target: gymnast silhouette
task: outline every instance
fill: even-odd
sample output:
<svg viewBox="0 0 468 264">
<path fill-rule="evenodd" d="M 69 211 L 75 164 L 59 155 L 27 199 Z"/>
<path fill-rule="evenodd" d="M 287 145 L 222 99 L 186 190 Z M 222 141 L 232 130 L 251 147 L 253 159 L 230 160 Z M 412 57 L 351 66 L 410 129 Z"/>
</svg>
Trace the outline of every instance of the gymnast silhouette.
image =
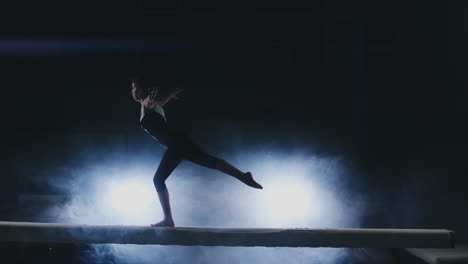
<svg viewBox="0 0 468 264">
<path fill-rule="evenodd" d="M 134 100 L 140 103 L 141 107 L 140 122 L 140 126 L 163 146 L 166 150 L 162 158 L 155 174 L 153 180 L 164 215 L 164 219 L 157 223 L 150 225 L 154 227 L 174 227 L 175 225 L 171 211 L 169 193 L 165 181 L 182 160 L 188 160 L 202 166 L 220 171 L 233 177 L 254 188 L 263 189 L 263 187 L 253 179 L 251 172 L 243 172 L 223 159 L 218 158 L 207 153 L 200 146 L 196 144 L 184 133 L 174 129 L 168 125 L 163 107 L 172 99 L 178 99 L 177 95 L 183 90 L 179 89 L 174 90 L 163 96 L 158 96 L 158 88 L 149 83 L 142 78 L 132 80 L 132 85 L 131 94 Z"/>
</svg>

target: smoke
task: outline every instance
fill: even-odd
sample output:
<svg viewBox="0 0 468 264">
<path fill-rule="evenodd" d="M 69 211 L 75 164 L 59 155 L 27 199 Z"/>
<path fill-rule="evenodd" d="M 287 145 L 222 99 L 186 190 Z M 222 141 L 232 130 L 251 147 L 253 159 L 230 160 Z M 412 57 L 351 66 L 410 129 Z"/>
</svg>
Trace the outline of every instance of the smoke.
<svg viewBox="0 0 468 264">
<path fill-rule="evenodd" d="M 366 207 L 363 197 L 352 191 L 353 172 L 345 167 L 343 158 L 335 156 L 319 156 L 304 148 L 293 151 L 273 145 L 256 146 L 233 153 L 213 152 L 245 171 L 252 171 L 255 179 L 264 186 L 264 190 L 251 189 L 230 176 L 183 161 L 166 181 L 171 197 L 171 205 L 176 226 L 314 228 L 336 228 L 359 227 L 360 219 Z M 116 149 L 106 157 L 93 162 L 88 155 L 96 155 L 96 150 L 91 147 L 74 156 L 82 162 L 75 163 L 76 168 L 68 171 L 67 177 L 54 177 L 48 184 L 68 194 L 70 198 L 66 203 L 51 207 L 44 213 L 60 222 L 86 224 L 112 224 L 147 225 L 159 221 L 163 216 L 152 180 L 162 153 L 151 145 L 151 150 L 145 148 L 126 150 Z M 326 248 L 201 247 L 173 246 L 113 245 L 94 245 L 83 252 L 82 261 L 97 263 L 186 263 L 189 258 L 192 263 L 342 263 L 349 255 L 346 249 Z"/>
</svg>

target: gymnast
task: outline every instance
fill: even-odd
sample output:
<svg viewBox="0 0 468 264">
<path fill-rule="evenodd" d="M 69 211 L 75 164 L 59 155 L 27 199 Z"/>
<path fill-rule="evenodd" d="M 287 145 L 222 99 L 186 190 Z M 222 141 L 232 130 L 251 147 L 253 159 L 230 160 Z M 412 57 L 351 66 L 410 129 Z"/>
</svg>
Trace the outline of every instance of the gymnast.
<svg viewBox="0 0 468 264">
<path fill-rule="evenodd" d="M 220 171 L 237 179 L 251 187 L 259 189 L 264 189 L 261 185 L 254 180 L 251 172 L 243 172 L 225 160 L 211 155 L 205 152 L 200 146 L 195 143 L 184 133 L 174 129 L 168 124 L 163 107 L 172 99 L 178 99 L 177 95 L 183 90 L 179 89 L 174 90 L 163 96 L 158 96 L 158 87 L 154 86 L 143 78 L 139 78 L 132 80 L 131 94 L 134 100 L 140 103 L 141 107 L 140 122 L 140 126 L 163 146 L 166 150 L 161 160 L 154 176 L 153 180 L 164 215 L 164 219 L 157 223 L 150 225 L 153 227 L 174 227 L 175 225 L 172 215 L 171 210 L 168 190 L 165 181 L 182 160 L 187 160 L 202 166 Z"/>
</svg>

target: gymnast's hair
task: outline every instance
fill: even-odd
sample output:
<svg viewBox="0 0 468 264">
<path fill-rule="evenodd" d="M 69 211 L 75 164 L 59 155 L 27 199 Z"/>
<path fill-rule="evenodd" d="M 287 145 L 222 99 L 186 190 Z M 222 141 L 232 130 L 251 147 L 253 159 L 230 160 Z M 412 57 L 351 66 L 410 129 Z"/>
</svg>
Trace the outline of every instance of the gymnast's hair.
<svg viewBox="0 0 468 264">
<path fill-rule="evenodd" d="M 159 89 L 158 85 L 156 83 L 148 81 L 146 78 L 142 77 L 138 77 L 131 80 L 132 82 L 135 86 L 135 91 L 132 95 L 134 100 L 137 101 L 145 99 L 149 95 L 151 91 L 155 89 Z"/>
</svg>

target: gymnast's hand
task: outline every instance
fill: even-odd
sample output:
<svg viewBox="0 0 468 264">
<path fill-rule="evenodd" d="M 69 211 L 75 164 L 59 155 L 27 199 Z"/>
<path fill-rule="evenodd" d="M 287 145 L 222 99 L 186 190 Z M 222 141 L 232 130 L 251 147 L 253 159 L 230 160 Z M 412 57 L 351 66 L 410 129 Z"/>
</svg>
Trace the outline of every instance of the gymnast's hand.
<svg viewBox="0 0 468 264">
<path fill-rule="evenodd" d="M 174 98 L 175 99 L 180 99 L 177 97 L 177 93 L 178 95 L 181 91 L 182 93 L 182 89 L 177 88 L 176 90 L 172 91 L 169 95 L 170 99 Z"/>
<path fill-rule="evenodd" d="M 177 95 L 178 94 L 183 91 L 181 90 L 183 89 L 176 89 L 168 94 L 168 95 L 163 97 L 158 100 L 157 101 L 159 105 L 163 106 L 168 103 L 171 99 L 179 99 Z"/>
</svg>

